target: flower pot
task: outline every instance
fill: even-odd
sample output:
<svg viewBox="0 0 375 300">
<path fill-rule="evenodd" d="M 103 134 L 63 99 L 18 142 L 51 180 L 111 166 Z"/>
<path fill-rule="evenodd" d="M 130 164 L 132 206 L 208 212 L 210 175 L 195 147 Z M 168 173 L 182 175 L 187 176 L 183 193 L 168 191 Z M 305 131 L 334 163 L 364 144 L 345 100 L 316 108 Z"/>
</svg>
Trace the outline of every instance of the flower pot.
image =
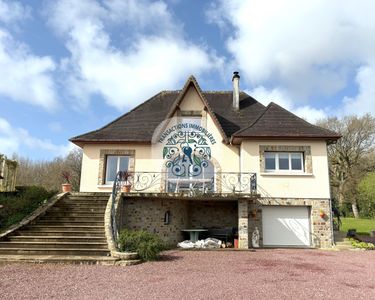
<svg viewBox="0 0 375 300">
<path fill-rule="evenodd" d="M 131 189 L 131 185 L 123 185 L 121 190 L 123 191 L 121 192 L 129 193 Z"/>
<path fill-rule="evenodd" d="M 72 187 L 71 184 L 62 184 L 62 191 L 65 192 L 70 192 L 72 191 Z"/>
<path fill-rule="evenodd" d="M 255 218 L 257 215 L 257 209 L 253 209 L 252 208 L 251 213 L 252 218 Z"/>
</svg>

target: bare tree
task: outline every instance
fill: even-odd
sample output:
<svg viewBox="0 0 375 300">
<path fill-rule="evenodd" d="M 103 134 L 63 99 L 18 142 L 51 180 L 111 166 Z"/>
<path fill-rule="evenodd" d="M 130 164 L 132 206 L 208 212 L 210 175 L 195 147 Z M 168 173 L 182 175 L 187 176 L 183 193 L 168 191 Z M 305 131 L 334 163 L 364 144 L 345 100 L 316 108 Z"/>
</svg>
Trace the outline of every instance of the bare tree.
<svg viewBox="0 0 375 300">
<path fill-rule="evenodd" d="M 71 176 L 71 182 L 74 191 L 79 189 L 81 171 L 82 153 L 81 149 L 74 149 L 65 158 L 58 157 L 50 161 L 34 161 L 27 158 L 14 156 L 13 157 L 18 161 L 19 165 L 17 177 L 17 185 L 34 185 L 41 186 L 50 191 L 60 191 L 62 182 L 63 182 L 62 173 L 67 171 Z"/>
<path fill-rule="evenodd" d="M 331 184 L 333 192 L 341 205 L 345 202 L 351 202 L 353 214 L 356 218 L 359 216 L 357 202 L 357 185 L 361 177 L 365 174 L 364 165 L 365 159 L 372 160 L 371 154 L 374 149 L 375 129 L 375 120 L 369 113 L 361 117 L 353 116 L 349 116 L 339 119 L 337 117 L 329 118 L 319 121 L 318 125 L 337 132 L 341 134 L 342 138 L 338 140 L 336 144 L 333 144 L 328 147 L 328 152 L 330 163 Z"/>
<path fill-rule="evenodd" d="M 71 182 L 73 190 L 79 190 L 80 182 L 82 159 L 83 154 L 81 149 L 77 148 L 76 148 L 70 152 L 65 159 L 65 162 L 68 172 L 70 172 L 71 178 Z"/>
</svg>

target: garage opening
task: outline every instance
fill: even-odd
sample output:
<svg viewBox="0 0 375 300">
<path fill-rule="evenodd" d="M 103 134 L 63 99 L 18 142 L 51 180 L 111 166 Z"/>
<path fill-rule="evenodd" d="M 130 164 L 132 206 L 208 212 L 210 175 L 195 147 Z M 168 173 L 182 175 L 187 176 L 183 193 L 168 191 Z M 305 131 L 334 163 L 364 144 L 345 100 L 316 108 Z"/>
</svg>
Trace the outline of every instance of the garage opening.
<svg viewBox="0 0 375 300">
<path fill-rule="evenodd" d="M 187 227 L 192 228 L 205 229 L 205 232 L 200 233 L 199 238 L 205 238 L 209 237 L 218 239 L 229 246 L 234 246 L 234 239 L 238 238 L 238 201 L 225 201 L 221 200 L 217 201 L 213 200 L 205 201 L 190 200 L 192 201 L 187 201 L 187 214 L 188 218 Z M 188 239 L 188 236 L 184 237 Z"/>
<path fill-rule="evenodd" d="M 310 209 L 309 207 L 292 206 L 263 206 L 262 211 L 263 244 L 264 246 L 299 247 L 311 247 L 311 232 Z"/>
</svg>

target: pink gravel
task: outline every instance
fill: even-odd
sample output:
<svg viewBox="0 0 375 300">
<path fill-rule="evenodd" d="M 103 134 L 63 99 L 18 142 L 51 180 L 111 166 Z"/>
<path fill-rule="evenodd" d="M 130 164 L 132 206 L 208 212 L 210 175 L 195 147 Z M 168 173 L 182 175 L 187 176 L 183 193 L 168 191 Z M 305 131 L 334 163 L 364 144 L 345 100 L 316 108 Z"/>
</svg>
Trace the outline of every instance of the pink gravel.
<svg viewBox="0 0 375 300">
<path fill-rule="evenodd" d="M 338 252 L 311 250 L 272 249 L 253 251 L 169 251 L 164 254 L 162 260 L 128 267 L 91 265 L 17 264 L 0 264 L 0 299 L 291 299 L 347 299 L 351 298 L 364 299 L 375 299 L 375 251 L 362 252 L 346 251 Z"/>
</svg>

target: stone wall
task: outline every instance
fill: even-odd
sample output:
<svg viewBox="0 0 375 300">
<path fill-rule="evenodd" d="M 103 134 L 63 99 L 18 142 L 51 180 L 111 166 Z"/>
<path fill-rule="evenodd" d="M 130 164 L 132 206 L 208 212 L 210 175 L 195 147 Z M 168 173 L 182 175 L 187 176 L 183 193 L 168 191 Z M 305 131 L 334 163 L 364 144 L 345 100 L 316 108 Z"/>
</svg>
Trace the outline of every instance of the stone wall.
<svg viewBox="0 0 375 300">
<path fill-rule="evenodd" d="M 125 197 L 122 205 L 123 211 L 122 219 L 123 221 L 121 228 L 126 228 L 136 230 L 142 229 L 159 235 L 165 243 L 171 246 L 174 246 L 183 239 L 181 229 L 188 227 L 187 205 L 186 201 L 179 199 L 142 198 L 129 198 Z M 169 224 L 164 224 L 164 219 L 166 211 L 170 211 L 170 220 Z"/>
<path fill-rule="evenodd" d="M 119 228 L 126 228 L 136 230 L 142 229 L 157 234 L 169 245 L 174 246 L 185 238 L 180 230 L 187 228 L 205 228 L 216 227 L 220 228 L 231 227 L 238 227 L 237 201 L 210 201 L 188 200 L 180 199 L 176 198 L 172 199 L 125 197 L 122 204 L 122 223 Z M 165 225 L 164 221 L 166 211 L 170 211 L 170 223 Z"/>
<path fill-rule="evenodd" d="M 329 199 L 305 199 L 283 198 L 262 198 L 258 200 L 249 201 L 248 205 L 249 213 L 248 225 L 249 229 L 249 246 L 251 246 L 251 237 L 255 227 L 258 227 L 260 234 L 260 246 L 262 246 L 263 239 L 262 236 L 262 206 L 272 205 L 295 206 L 305 206 L 310 207 L 311 233 L 311 238 L 312 246 L 318 248 L 327 248 L 332 247 L 331 217 L 330 210 Z M 327 217 L 323 218 L 320 215 L 321 210 L 325 213 Z"/>
<path fill-rule="evenodd" d="M 318 248 L 327 248 L 332 246 L 330 206 L 328 199 L 261 198 L 257 200 L 240 198 L 238 201 L 196 200 L 190 200 L 174 198 L 168 199 L 162 199 L 155 197 L 126 197 L 123 203 L 122 210 L 122 223 L 120 228 L 125 228 L 138 230 L 143 229 L 159 235 L 168 245 L 174 246 L 184 239 L 180 229 L 188 228 L 231 227 L 238 227 L 239 239 L 239 248 L 251 248 L 251 236 L 256 226 L 260 233 L 260 246 L 263 247 L 262 228 L 262 207 L 267 205 L 298 206 L 305 206 L 310 207 L 311 231 L 311 236 L 312 246 Z M 164 221 L 166 211 L 170 211 L 170 223 L 165 225 Z M 324 219 L 319 215 L 322 210 L 327 215 Z"/>
<path fill-rule="evenodd" d="M 212 227 L 223 228 L 229 228 L 238 227 L 238 222 L 237 201 L 188 201 L 188 224 L 189 228 L 208 228 Z"/>
</svg>

